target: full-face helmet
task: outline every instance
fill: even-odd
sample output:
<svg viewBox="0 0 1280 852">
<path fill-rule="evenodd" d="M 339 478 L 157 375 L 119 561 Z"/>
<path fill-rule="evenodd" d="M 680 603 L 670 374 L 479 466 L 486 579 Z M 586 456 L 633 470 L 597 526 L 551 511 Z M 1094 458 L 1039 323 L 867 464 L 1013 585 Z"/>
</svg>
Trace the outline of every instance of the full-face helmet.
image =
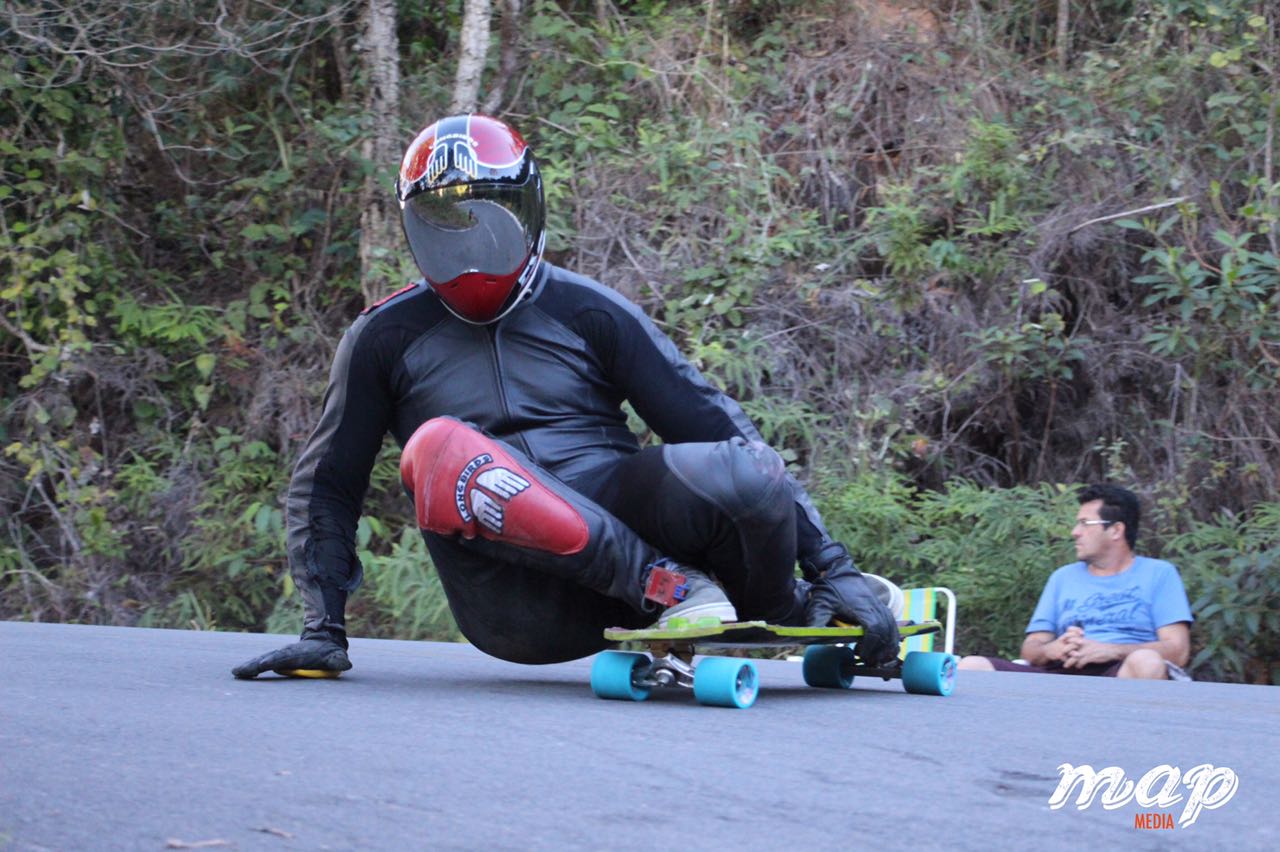
<svg viewBox="0 0 1280 852">
<path fill-rule="evenodd" d="M 452 313 L 471 324 L 486 324 L 501 318 L 518 304 L 534 283 L 545 243 L 545 209 L 541 179 L 534 157 L 522 137 L 503 121 L 477 114 L 464 114 L 441 119 L 421 131 L 405 152 L 396 185 L 404 231 L 415 260 L 424 277 Z"/>
</svg>

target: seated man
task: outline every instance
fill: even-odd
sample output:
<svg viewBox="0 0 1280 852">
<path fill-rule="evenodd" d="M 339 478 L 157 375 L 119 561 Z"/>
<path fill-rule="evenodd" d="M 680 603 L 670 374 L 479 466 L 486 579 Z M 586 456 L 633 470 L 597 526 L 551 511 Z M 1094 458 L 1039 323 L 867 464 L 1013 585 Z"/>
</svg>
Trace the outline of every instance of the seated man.
<svg viewBox="0 0 1280 852">
<path fill-rule="evenodd" d="M 1139 502 L 1132 492 L 1113 485 L 1093 485 L 1079 495 L 1080 506 L 1072 534 L 1079 561 L 1058 568 L 1049 578 L 1029 623 L 1021 652 L 1026 664 L 994 657 L 966 656 L 959 662 L 960 669 L 1070 674 L 1130 678 L 1190 680 L 1181 667 L 1187 664 L 1190 650 L 1189 627 L 1192 617 L 1186 593 L 1176 568 L 1171 563 L 1134 554 L 1139 518 Z"/>
</svg>

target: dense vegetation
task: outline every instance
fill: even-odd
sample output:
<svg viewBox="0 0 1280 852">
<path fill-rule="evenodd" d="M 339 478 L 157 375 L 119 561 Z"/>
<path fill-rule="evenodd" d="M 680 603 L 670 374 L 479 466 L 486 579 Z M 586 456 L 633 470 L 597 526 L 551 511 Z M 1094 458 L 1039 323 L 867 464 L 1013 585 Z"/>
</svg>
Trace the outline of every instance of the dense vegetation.
<svg viewBox="0 0 1280 852">
<path fill-rule="evenodd" d="M 1073 484 L 1106 478 L 1140 491 L 1147 509 L 1141 549 L 1177 561 L 1197 609 L 1195 674 L 1207 678 L 1280 683 L 1280 435 L 1280 185 L 1275 158 L 1280 91 L 1280 18 L 1265 0 L 1080 0 L 1061 21 L 1056 3 L 797 0 L 529 0 L 512 27 L 496 27 L 484 95 L 533 142 L 548 182 L 551 259 L 605 281 L 643 304 L 705 372 L 742 400 L 867 568 L 906 582 L 945 582 L 960 594 L 960 650 L 1013 652 L 1047 572 L 1068 560 Z M 369 174 L 388 188 L 396 163 L 368 160 L 358 2 L 14 0 L 0 15 L 0 617 L 202 628 L 296 630 L 299 614 L 283 558 L 281 498 L 290 468 L 314 420 L 336 337 L 373 293 L 393 291 L 415 272 L 398 243 L 361 265 L 359 197 Z M 393 446 L 378 465 L 359 540 L 368 581 L 353 603 L 353 631 L 367 636 L 452 637 L 454 629 L 396 483 Z M 448 109 L 462 0 L 398 4 L 401 139 Z M 515 74 L 500 77 L 498 41 L 520 57 Z"/>
</svg>

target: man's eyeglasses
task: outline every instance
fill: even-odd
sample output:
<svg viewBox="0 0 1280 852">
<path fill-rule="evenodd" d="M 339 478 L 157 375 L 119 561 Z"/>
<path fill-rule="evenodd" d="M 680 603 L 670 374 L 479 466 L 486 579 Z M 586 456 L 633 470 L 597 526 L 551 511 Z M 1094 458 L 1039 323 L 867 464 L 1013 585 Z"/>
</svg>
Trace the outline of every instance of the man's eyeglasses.
<svg viewBox="0 0 1280 852">
<path fill-rule="evenodd" d="M 1075 522 L 1075 527 L 1101 526 L 1104 528 L 1118 522 L 1105 520 L 1079 520 Z"/>
</svg>

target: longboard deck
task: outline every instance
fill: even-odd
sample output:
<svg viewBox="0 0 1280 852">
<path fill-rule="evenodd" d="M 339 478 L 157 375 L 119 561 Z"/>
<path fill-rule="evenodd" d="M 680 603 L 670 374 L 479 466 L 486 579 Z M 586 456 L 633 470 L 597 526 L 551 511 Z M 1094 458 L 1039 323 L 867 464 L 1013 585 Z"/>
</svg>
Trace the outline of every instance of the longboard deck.
<svg viewBox="0 0 1280 852">
<path fill-rule="evenodd" d="M 748 621 L 706 626 L 630 629 L 615 627 L 604 630 L 604 638 L 613 642 L 669 643 L 690 643 L 709 648 L 768 647 L 825 644 L 853 643 L 865 633 L 861 626 L 811 627 L 793 627 L 769 624 L 763 621 Z M 941 632 L 942 626 L 937 620 L 918 623 L 899 623 L 899 632 L 904 639 L 911 636 Z"/>
<path fill-rule="evenodd" d="M 805 646 L 802 673 L 808 686 L 843 690 L 851 687 L 856 675 L 901 680 L 906 692 L 942 696 L 950 694 L 955 684 L 956 658 L 948 653 L 910 651 L 903 657 L 871 666 L 858 658 L 857 642 L 865 632 L 859 625 L 816 628 L 773 625 L 760 621 L 640 629 L 608 628 L 603 635 L 611 643 L 641 647 L 599 652 L 592 665 L 591 684 L 593 693 L 601 698 L 642 702 L 654 688 L 676 686 L 691 688 L 700 704 L 744 708 L 754 704 L 761 683 L 753 660 L 714 655 L 717 649 L 754 649 Z M 899 630 L 903 638 L 942 631 L 939 621 L 917 623 L 899 622 Z"/>
</svg>

